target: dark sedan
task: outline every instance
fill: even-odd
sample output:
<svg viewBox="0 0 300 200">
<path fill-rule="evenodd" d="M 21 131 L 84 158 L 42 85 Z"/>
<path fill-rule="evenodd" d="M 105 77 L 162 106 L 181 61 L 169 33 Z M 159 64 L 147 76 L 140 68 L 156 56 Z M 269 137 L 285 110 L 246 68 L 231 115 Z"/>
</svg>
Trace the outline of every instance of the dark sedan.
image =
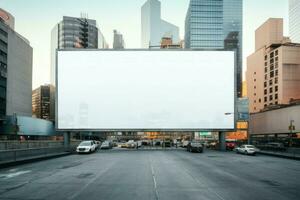
<svg viewBox="0 0 300 200">
<path fill-rule="evenodd" d="M 202 153 L 203 151 L 203 144 L 199 143 L 201 142 L 194 141 L 193 142 L 189 142 L 187 146 L 187 151 L 191 152 L 195 152 Z"/>
</svg>

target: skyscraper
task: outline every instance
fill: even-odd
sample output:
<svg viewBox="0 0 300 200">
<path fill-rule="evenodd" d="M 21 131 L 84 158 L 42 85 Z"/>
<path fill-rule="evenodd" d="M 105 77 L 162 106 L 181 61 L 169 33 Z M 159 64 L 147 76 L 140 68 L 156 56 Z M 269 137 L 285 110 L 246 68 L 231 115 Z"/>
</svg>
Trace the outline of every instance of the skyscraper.
<svg viewBox="0 0 300 200">
<path fill-rule="evenodd" d="M 97 27 L 96 20 L 88 19 L 83 16 L 79 18 L 64 16 L 62 21 L 55 25 L 52 30 L 51 37 L 51 72 L 50 79 L 52 87 L 51 89 L 50 108 L 50 119 L 53 120 L 55 119 L 55 79 L 56 69 L 55 71 L 56 65 L 56 49 L 73 49 L 80 48 L 91 49 L 106 48 L 107 46 L 106 42 L 99 28 Z"/>
<path fill-rule="evenodd" d="M 230 50 L 235 50 L 237 53 L 237 93 L 240 98 L 242 94 L 242 48 L 243 4 L 242 0 L 190 0 L 190 2 L 185 21 L 185 48 L 192 49 L 201 49 L 205 50 L 214 49 L 223 49 L 227 47 Z M 232 46 L 233 39 L 235 42 L 235 46 Z M 229 40 L 232 43 L 229 45 Z"/>
<path fill-rule="evenodd" d="M 289 0 L 289 23 L 290 35 L 292 42 L 296 43 L 300 43 L 300 22 L 299 24 L 300 18 L 300 0 Z"/>
<path fill-rule="evenodd" d="M 113 33 L 114 33 L 113 42 L 113 49 L 124 49 L 125 44 L 124 43 L 123 35 L 116 30 L 114 30 Z"/>
<path fill-rule="evenodd" d="M 31 101 L 32 79 L 32 60 L 33 50 L 29 43 L 29 41 L 19 34 L 14 30 L 14 19 L 12 15 L 1 9 L 0 8 L 0 123 L 2 122 L 1 118 L 7 115 L 14 115 L 14 114 L 26 116 L 31 116 Z"/>
<path fill-rule="evenodd" d="M 147 0 L 141 9 L 141 47 L 143 48 L 156 47 L 160 47 L 160 43 L 162 38 L 165 37 L 171 37 L 174 43 L 178 43 L 180 41 L 179 38 L 179 28 L 176 26 L 166 21 L 161 19 L 161 2 L 157 0 Z"/>
<path fill-rule="evenodd" d="M 50 85 L 43 85 L 39 87 L 32 91 L 32 114 L 34 117 L 49 120 L 50 118 Z"/>
</svg>

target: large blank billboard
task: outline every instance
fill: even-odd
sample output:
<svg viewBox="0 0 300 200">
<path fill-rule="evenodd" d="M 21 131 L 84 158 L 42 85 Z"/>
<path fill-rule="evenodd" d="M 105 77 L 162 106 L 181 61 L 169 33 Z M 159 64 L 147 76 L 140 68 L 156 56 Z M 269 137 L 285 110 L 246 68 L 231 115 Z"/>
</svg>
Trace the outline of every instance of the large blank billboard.
<svg viewBox="0 0 300 200">
<path fill-rule="evenodd" d="M 72 51 L 57 51 L 57 97 L 57 128 L 61 130 L 156 130 L 229 130 L 234 129 L 235 87 L 234 74 L 235 64 L 234 52 L 228 51 L 170 51 L 128 50 L 124 51 L 102 50 L 76 50 Z"/>
</svg>

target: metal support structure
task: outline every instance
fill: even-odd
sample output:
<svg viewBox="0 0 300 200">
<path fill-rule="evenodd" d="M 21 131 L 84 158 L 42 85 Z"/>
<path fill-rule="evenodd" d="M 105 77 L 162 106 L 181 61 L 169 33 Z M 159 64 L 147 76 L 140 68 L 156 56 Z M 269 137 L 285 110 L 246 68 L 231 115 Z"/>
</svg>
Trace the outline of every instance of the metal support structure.
<svg viewBox="0 0 300 200">
<path fill-rule="evenodd" d="M 219 150 L 222 151 L 226 151 L 226 132 L 219 132 Z"/>
<path fill-rule="evenodd" d="M 71 149 L 70 148 L 71 133 L 69 132 L 64 132 L 63 137 L 64 135 L 64 148 L 67 150 Z"/>
</svg>

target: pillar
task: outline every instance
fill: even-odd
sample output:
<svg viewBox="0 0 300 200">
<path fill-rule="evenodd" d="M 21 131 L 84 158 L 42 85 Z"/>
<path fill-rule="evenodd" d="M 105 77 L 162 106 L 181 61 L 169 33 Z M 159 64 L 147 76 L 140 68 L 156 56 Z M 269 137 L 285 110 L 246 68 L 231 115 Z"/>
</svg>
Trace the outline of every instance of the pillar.
<svg viewBox="0 0 300 200">
<path fill-rule="evenodd" d="M 68 150 L 70 149 L 70 145 L 71 133 L 69 132 L 64 132 L 63 137 L 64 135 L 64 147 L 67 151 Z"/>
<path fill-rule="evenodd" d="M 219 150 L 222 151 L 226 151 L 226 132 L 219 132 Z"/>
</svg>

